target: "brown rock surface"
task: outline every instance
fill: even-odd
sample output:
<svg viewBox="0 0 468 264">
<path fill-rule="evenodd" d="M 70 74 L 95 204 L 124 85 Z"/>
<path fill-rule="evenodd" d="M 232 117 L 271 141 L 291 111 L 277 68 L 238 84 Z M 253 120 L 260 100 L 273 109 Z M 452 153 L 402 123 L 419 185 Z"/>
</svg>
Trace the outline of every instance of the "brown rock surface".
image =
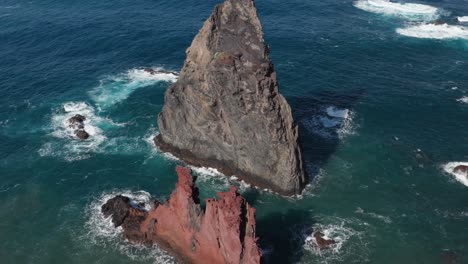
<svg viewBox="0 0 468 264">
<path fill-rule="evenodd" d="M 324 238 L 324 234 L 322 232 L 318 231 L 314 233 L 313 236 L 318 247 L 321 249 L 329 248 L 332 245 L 336 243 L 336 241 L 332 239 L 328 239 Z"/>
<path fill-rule="evenodd" d="M 232 187 L 228 192 L 218 194 L 218 199 L 207 199 L 205 212 L 201 209 L 197 188 L 188 168 L 178 167 L 177 172 L 179 179 L 176 187 L 167 203 L 161 204 L 156 201 L 153 209 L 148 212 L 137 206 L 132 206 L 130 199 L 119 195 L 107 201 L 102 207 L 102 211 L 105 216 L 112 216 L 113 223 L 117 226 L 122 226 L 124 230 L 124 236 L 131 241 L 150 244 L 156 243 L 173 254 L 183 263 L 228 263 L 232 264 L 241 263 L 247 264 L 260 263 L 261 254 L 255 234 L 255 211 L 237 192 L 236 188 Z"/>
<path fill-rule="evenodd" d="M 279 92 L 275 70 L 269 56 L 269 48 L 264 42 L 262 29 L 253 0 L 226 0 L 223 4 L 217 5 L 215 9 L 195 38 L 187 52 L 187 57 L 177 82 L 166 91 L 164 108 L 157 119 L 160 133 L 155 139 L 155 143 L 162 151 L 169 152 L 189 163 L 198 166 L 213 167 L 227 175 L 234 175 L 261 188 L 268 188 L 285 195 L 297 194 L 301 192 L 307 180 L 303 165 L 301 149 L 298 143 L 298 128 L 293 119 L 290 107 L 285 99 Z"/>
<path fill-rule="evenodd" d="M 77 130 L 74 132 L 76 136 L 80 139 L 84 140 L 89 138 L 89 134 L 84 130 L 82 129 L 78 129 L 80 130 Z"/>
</svg>

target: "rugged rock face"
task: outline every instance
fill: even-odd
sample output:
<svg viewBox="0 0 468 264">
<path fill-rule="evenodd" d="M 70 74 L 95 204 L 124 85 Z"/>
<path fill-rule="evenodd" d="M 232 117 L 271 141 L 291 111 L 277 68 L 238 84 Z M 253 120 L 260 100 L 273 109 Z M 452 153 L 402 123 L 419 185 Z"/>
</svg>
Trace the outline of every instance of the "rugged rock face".
<svg viewBox="0 0 468 264">
<path fill-rule="evenodd" d="M 234 264 L 238 263 L 249 264 L 260 263 L 261 255 L 255 234 L 256 225 L 254 216 L 255 210 L 239 195 L 233 186 L 228 192 L 218 194 L 218 199 L 206 199 L 206 210 L 202 211 L 198 195 L 198 189 L 195 185 L 195 181 L 187 168 L 178 167 L 177 172 L 179 179 L 177 185 L 168 202 L 161 204 L 155 200 L 152 211 L 145 211 L 142 206 L 133 205 L 128 197 L 119 195 L 107 201 L 102 207 L 102 211 L 105 216 L 111 216 L 115 226 L 122 226 L 124 230 L 124 236 L 131 241 L 150 244 L 155 243 L 174 254 L 183 263 L 225 263 Z"/>
<path fill-rule="evenodd" d="M 187 51 L 187 57 L 177 82 L 166 91 L 164 108 L 158 118 L 160 133 L 155 139 L 155 143 L 163 151 L 169 152 L 193 165 L 213 167 L 228 175 L 235 175 L 259 187 L 268 188 L 285 195 L 300 193 L 306 182 L 306 177 L 303 167 L 301 150 L 298 144 L 298 129 L 292 117 L 291 108 L 278 90 L 278 84 L 272 62 L 269 58 L 269 50 L 264 41 L 262 29 L 253 0 L 227 0 L 222 4 L 218 5 L 205 23 Z"/>
</svg>

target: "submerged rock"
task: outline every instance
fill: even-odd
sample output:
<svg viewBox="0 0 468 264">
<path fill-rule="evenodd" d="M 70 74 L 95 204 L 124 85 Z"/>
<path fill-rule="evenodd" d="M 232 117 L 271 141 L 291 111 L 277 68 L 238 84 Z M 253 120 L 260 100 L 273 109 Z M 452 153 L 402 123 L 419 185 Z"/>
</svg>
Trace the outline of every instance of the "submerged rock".
<svg viewBox="0 0 468 264">
<path fill-rule="evenodd" d="M 72 117 L 69 119 L 68 120 L 70 123 L 71 124 L 73 125 L 78 123 L 79 124 L 83 124 L 83 123 L 86 119 L 87 118 L 82 115 L 78 114 L 76 114 L 76 115 Z"/>
<path fill-rule="evenodd" d="M 90 135 L 84 130 L 80 129 L 81 130 L 77 130 L 74 132 L 76 136 L 80 139 L 84 140 L 89 138 Z"/>
<path fill-rule="evenodd" d="M 119 195 L 107 201 L 102 207 L 102 212 L 106 217 L 111 215 L 114 225 L 123 227 L 125 237 L 131 241 L 139 243 L 151 244 L 156 243 L 173 254 L 183 263 L 210 263 L 251 264 L 260 263 L 261 252 L 257 244 L 258 239 L 255 234 L 256 223 L 254 217 L 255 211 L 237 192 L 236 188 L 232 187 L 228 192 L 218 193 L 218 199 L 206 199 L 206 210 L 202 210 L 198 194 L 198 189 L 195 185 L 195 178 L 191 176 L 189 168 L 177 167 L 178 181 L 176 188 L 166 203 L 160 204 L 156 200 L 151 211 L 146 211 L 137 205 L 133 207 L 129 198 Z"/>
<path fill-rule="evenodd" d="M 218 5 L 205 23 L 187 51 L 187 57 L 178 80 L 166 91 L 164 107 L 158 118 L 160 133 L 155 139 L 155 143 L 162 151 L 169 152 L 192 165 L 216 168 L 226 175 L 235 175 L 244 180 L 261 188 L 268 188 L 284 195 L 299 194 L 307 182 L 303 165 L 301 148 L 298 143 L 298 128 L 292 117 L 291 109 L 284 97 L 279 93 L 276 73 L 269 57 L 269 48 L 264 42 L 262 29 L 253 0 L 227 0 L 222 4 Z"/>
</svg>

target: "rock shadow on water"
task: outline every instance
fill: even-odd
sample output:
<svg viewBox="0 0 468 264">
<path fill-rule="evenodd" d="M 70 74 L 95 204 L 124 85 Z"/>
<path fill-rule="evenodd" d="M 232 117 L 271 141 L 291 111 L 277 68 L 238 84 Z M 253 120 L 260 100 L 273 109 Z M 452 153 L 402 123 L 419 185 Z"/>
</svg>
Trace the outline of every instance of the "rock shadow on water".
<svg viewBox="0 0 468 264">
<path fill-rule="evenodd" d="M 346 136 L 355 133 L 354 107 L 365 94 L 365 89 L 355 89 L 344 92 L 328 91 L 314 91 L 299 97 L 287 97 L 294 114 L 294 117 L 299 126 L 300 136 L 300 142 L 302 147 L 304 160 L 308 173 L 310 183 L 314 178 L 319 172 L 319 168 L 323 166 L 335 152 L 339 145 Z"/>
<path fill-rule="evenodd" d="M 257 219 L 257 234 L 260 238 L 260 245 L 262 249 L 262 259 L 261 263 L 268 264 L 281 264 L 296 263 L 301 260 L 304 253 L 304 245 L 305 241 L 301 235 L 302 231 L 307 228 L 314 225 L 315 222 L 309 211 L 294 209 L 290 209 L 284 212 L 277 212 Z"/>
</svg>

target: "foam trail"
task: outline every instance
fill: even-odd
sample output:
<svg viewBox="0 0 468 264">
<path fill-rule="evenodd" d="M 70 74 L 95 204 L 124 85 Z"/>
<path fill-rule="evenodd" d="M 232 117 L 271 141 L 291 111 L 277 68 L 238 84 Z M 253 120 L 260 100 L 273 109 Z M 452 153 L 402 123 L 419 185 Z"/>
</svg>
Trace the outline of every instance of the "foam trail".
<svg viewBox="0 0 468 264">
<path fill-rule="evenodd" d="M 155 68 L 153 69 L 132 69 L 123 74 L 108 77 L 102 80 L 99 86 L 92 90 L 90 94 L 93 99 L 101 109 L 107 108 L 126 99 L 134 91 L 139 88 L 151 85 L 160 82 L 167 82 L 171 83 L 176 81 L 179 75 L 175 72 L 166 71 L 161 68 Z"/>
<path fill-rule="evenodd" d="M 436 39 L 459 39 L 468 40 L 468 27 L 450 25 L 446 24 L 438 24 L 440 25 L 432 24 L 421 24 L 419 25 L 415 25 L 404 28 L 399 28 L 395 31 L 398 33 L 405 36 L 417 38 Z"/>
<path fill-rule="evenodd" d="M 454 168 L 460 165 L 468 166 L 468 162 L 450 162 L 443 166 L 443 168 L 445 171 L 446 172 L 456 177 L 455 178 L 455 179 L 463 184 L 468 187 L 468 174 L 466 173 L 456 173 L 454 172 Z"/>
<path fill-rule="evenodd" d="M 458 22 L 464 23 L 468 22 L 468 16 L 460 16 L 462 17 L 457 17 Z"/>
<path fill-rule="evenodd" d="M 409 20 L 418 21 L 418 20 L 429 21 L 437 19 L 439 16 L 440 11 L 438 8 L 428 5 L 408 3 L 399 3 L 391 2 L 388 0 L 359 0 L 354 2 L 354 6 L 365 11 L 387 15 L 394 16 L 402 17 Z"/>
</svg>

